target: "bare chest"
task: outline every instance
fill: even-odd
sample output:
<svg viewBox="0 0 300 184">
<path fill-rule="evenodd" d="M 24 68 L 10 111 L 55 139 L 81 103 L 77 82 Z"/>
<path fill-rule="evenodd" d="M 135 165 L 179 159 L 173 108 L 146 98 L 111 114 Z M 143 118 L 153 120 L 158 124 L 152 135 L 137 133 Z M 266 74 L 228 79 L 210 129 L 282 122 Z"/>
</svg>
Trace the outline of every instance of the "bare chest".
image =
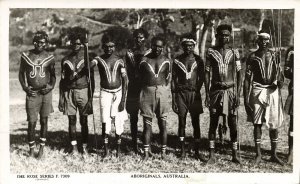
<svg viewBox="0 0 300 184">
<path fill-rule="evenodd" d="M 145 72 L 153 74 L 155 78 L 158 78 L 159 74 L 162 73 L 169 72 L 170 65 L 170 61 L 168 60 L 160 60 L 150 59 L 146 61 L 146 60 L 141 61 L 140 66 L 141 64 L 141 66 Z"/>
<path fill-rule="evenodd" d="M 219 50 L 215 49 L 216 50 L 212 49 L 208 51 L 210 52 L 209 53 L 211 60 L 212 64 L 217 65 L 226 65 L 231 64 L 232 61 L 233 63 L 234 57 L 234 52 L 230 49 L 217 49 Z"/>
<path fill-rule="evenodd" d="M 114 82 L 116 80 L 117 76 L 119 73 L 119 68 L 121 68 L 123 66 L 122 61 L 121 59 L 113 60 L 109 59 L 107 60 L 101 59 L 103 58 L 98 57 L 98 61 L 99 61 L 98 65 L 100 73 L 101 76 L 101 74 L 105 76 L 109 82 Z"/>
<path fill-rule="evenodd" d="M 42 54 L 38 55 L 30 53 L 31 54 L 22 53 L 22 55 L 21 57 L 25 63 L 28 69 L 30 78 L 34 78 L 38 75 L 39 77 L 44 78 L 45 76 L 45 71 L 47 68 L 52 62 L 54 58 L 53 55 L 48 55 Z"/>
<path fill-rule="evenodd" d="M 186 78 L 186 79 L 190 79 L 193 72 L 196 71 L 197 65 L 197 61 L 196 63 L 195 59 L 191 58 L 188 58 L 184 59 L 180 59 L 182 60 L 176 59 L 175 58 L 174 62 L 178 68 L 179 70 L 176 71 L 181 72 L 185 74 Z"/>
<path fill-rule="evenodd" d="M 82 55 L 74 55 L 76 56 L 72 56 L 66 59 L 63 64 L 65 64 L 69 65 L 70 68 L 75 71 L 81 70 L 84 66 L 84 56 Z"/>
</svg>

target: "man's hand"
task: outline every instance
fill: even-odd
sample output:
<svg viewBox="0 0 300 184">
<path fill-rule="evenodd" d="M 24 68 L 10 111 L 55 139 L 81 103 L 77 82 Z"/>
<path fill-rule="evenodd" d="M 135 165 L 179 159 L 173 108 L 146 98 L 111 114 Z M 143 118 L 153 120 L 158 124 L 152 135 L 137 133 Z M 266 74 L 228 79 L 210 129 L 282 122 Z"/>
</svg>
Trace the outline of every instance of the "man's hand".
<svg viewBox="0 0 300 184">
<path fill-rule="evenodd" d="M 78 73 L 74 72 L 72 76 L 71 74 L 69 79 L 72 80 L 70 81 L 77 80 L 78 76 Z"/>
<path fill-rule="evenodd" d="M 34 97 L 38 94 L 34 91 L 33 91 L 31 86 L 27 87 L 26 87 L 22 90 L 24 90 L 28 96 Z"/>
<path fill-rule="evenodd" d="M 240 106 L 240 98 L 238 96 L 235 98 L 234 107 L 237 108 Z"/>
<path fill-rule="evenodd" d="M 41 90 L 40 89 L 40 93 L 44 95 L 50 92 L 53 88 L 53 86 L 52 86 L 48 84 L 47 83 L 46 87 Z"/>
<path fill-rule="evenodd" d="M 208 109 L 210 106 L 210 99 L 209 95 L 206 95 L 205 104 L 205 105 Z"/>
<path fill-rule="evenodd" d="M 278 89 L 277 88 L 281 89 L 282 88 L 284 83 L 280 81 L 278 81 L 277 80 L 273 82 L 270 88 L 274 90 Z"/>
<path fill-rule="evenodd" d="M 174 101 L 172 101 L 172 107 L 173 111 L 177 114 L 179 113 L 177 103 Z"/>
<path fill-rule="evenodd" d="M 284 83 L 280 81 L 279 82 L 278 80 L 277 85 L 280 90 L 282 88 Z"/>
<path fill-rule="evenodd" d="M 253 115 L 253 110 L 250 105 L 249 102 L 245 102 L 244 104 L 245 106 L 245 110 L 247 115 L 252 117 Z"/>
<path fill-rule="evenodd" d="M 175 113 L 178 114 L 179 110 L 178 112 L 178 107 L 176 101 L 176 93 L 173 93 L 172 96 L 172 108 Z"/>
<path fill-rule="evenodd" d="M 122 112 L 124 110 L 125 106 L 125 101 L 121 101 L 118 107 L 119 112 Z"/>
</svg>

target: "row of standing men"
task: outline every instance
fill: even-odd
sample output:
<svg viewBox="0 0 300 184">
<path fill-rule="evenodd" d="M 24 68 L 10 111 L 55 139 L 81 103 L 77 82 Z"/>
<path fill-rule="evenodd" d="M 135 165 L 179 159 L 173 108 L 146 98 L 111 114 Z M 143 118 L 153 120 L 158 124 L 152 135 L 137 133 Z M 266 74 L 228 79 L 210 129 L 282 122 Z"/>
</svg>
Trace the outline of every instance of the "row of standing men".
<svg viewBox="0 0 300 184">
<path fill-rule="evenodd" d="M 240 94 L 242 86 L 242 78 L 240 57 L 237 49 L 230 47 L 231 25 L 220 25 L 216 32 L 217 45 L 208 49 L 206 53 L 206 63 L 194 52 L 196 42 L 193 34 L 184 34 L 180 40 L 184 52 L 172 61 L 163 54 L 165 40 L 160 37 L 154 37 L 151 41 L 151 49 L 146 49 L 145 42 L 149 33 L 141 28 L 134 31 L 135 46 L 126 52 L 125 61 L 115 54 L 115 46 L 116 42 L 114 35 L 107 33 L 103 35 L 102 42 L 103 55 L 89 59 L 87 40 L 85 34 L 80 31 L 73 31 L 69 36 L 71 43 L 71 51 L 61 62 L 61 72 L 59 110 L 69 117 L 69 134 L 71 145 L 71 153 L 78 154 L 76 131 L 76 114 L 79 110 L 82 139 L 82 153 L 87 154 L 88 132 L 88 115 L 93 114 L 92 100 L 95 87 L 93 73 L 93 67 L 98 66 L 100 77 L 100 110 L 104 143 L 104 157 L 109 155 L 108 137 L 111 131 L 112 122 L 116 127 L 117 157 L 121 150 L 121 136 L 124 130 L 124 123 L 129 113 L 133 152 L 139 153 L 137 133 L 138 111 L 143 117 L 143 159 L 147 161 L 151 153 L 152 120 L 156 117 L 160 129 L 161 147 L 161 158 L 166 158 L 167 138 L 167 117 L 170 107 L 168 99 L 170 87 L 172 95 L 172 109 L 178 116 L 178 133 L 180 148 L 180 157 L 185 158 L 185 132 L 187 113 L 191 115 L 193 129 L 195 157 L 201 160 L 203 159 L 199 152 L 200 138 L 200 115 L 203 111 L 202 102 L 200 91 L 204 83 L 206 95 L 205 106 L 209 108 L 210 113 L 209 140 L 209 164 L 215 162 L 215 146 L 216 132 L 220 118 L 229 125 L 232 148 L 232 161 L 239 164 L 241 163 L 238 153 L 238 110 L 240 103 Z M 246 62 L 246 68 L 244 84 L 244 103 L 248 119 L 254 126 L 254 135 L 256 155 L 254 164 L 259 164 L 261 160 L 261 144 L 262 124 L 265 123 L 269 129 L 271 142 L 272 154 L 270 160 L 283 165 L 282 160 L 277 156 L 278 128 L 282 125 L 283 117 L 283 109 L 280 92 L 284 79 L 277 53 L 269 49 L 270 41 L 270 34 L 263 30 L 259 32 L 257 41 L 258 49 L 250 54 Z M 33 41 L 34 49 L 22 53 L 19 74 L 19 80 L 26 95 L 26 107 L 28 126 L 28 139 L 30 150 L 29 155 L 34 157 L 35 137 L 35 129 L 39 113 L 41 126 L 40 139 L 40 147 L 37 158 L 42 158 L 46 141 L 48 117 L 53 110 L 52 103 L 52 91 L 56 81 L 53 55 L 45 50 L 48 40 L 48 35 L 42 31 L 38 31 L 34 36 Z M 284 73 L 291 81 L 289 87 L 289 94 L 285 109 L 290 116 L 289 143 L 288 163 L 292 163 L 293 141 L 293 47 L 287 53 Z"/>
</svg>

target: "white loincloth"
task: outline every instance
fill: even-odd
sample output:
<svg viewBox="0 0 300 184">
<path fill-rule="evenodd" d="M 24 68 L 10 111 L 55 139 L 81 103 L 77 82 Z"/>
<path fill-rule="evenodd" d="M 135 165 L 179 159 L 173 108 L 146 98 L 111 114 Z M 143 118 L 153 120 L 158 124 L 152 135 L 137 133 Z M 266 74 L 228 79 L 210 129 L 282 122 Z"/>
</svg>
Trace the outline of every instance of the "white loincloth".
<svg viewBox="0 0 300 184">
<path fill-rule="evenodd" d="M 112 118 L 114 120 L 116 132 L 117 135 L 121 135 L 123 133 L 124 129 L 124 122 L 129 118 L 125 109 L 121 112 L 118 111 L 118 108 L 121 101 L 122 95 L 122 89 L 120 86 L 120 88 L 112 90 L 102 88 L 100 91 L 100 106 L 101 122 L 106 124 L 106 129 L 105 133 L 110 135 L 111 129 Z"/>
<path fill-rule="evenodd" d="M 269 129 L 274 129 L 278 128 L 282 125 L 283 121 L 283 108 L 282 104 L 281 97 L 279 99 L 279 93 L 278 88 L 275 90 L 266 87 L 269 87 L 269 85 L 262 85 L 258 83 L 254 82 L 253 83 L 253 87 L 250 99 L 250 105 L 251 105 L 253 110 L 254 110 L 253 118 L 254 124 L 262 124 L 264 121 Z"/>
</svg>

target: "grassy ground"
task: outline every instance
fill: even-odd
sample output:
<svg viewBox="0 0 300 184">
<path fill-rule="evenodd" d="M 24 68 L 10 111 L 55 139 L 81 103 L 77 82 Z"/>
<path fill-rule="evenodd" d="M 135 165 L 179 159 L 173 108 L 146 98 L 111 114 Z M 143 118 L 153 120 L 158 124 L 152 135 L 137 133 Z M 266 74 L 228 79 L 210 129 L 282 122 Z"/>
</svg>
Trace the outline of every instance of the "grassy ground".
<svg viewBox="0 0 300 184">
<path fill-rule="evenodd" d="M 241 166 L 231 163 L 231 152 L 228 135 L 226 139 L 225 152 L 217 150 L 217 160 L 216 164 L 206 166 L 205 162 L 193 159 L 192 140 L 192 126 L 189 117 L 188 119 L 186 131 L 188 142 L 187 144 L 188 156 L 186 160 L 180 160 L 178 157 L 177 118 L 175 114 L 171 111 L 168 117 L 168 146 L 167 151 L 168 155 L 165 161 L 159 160 L 159 145 L 158 126 L 154 122 L 153 131 L 153 140 L 152 149 L 155 155 L 148 162 L 142 163 L 141 156 L 128 151 L 131 138 L 129 122 L 126 122 L 122 148 L 122 154 L 120 158 L 115 157 L 114 143 L 115 141 L 113 134 L 110 139 L 112 153 L 110 158 L 103 159 L 101 155 L 103 152 L 102 145 L 100 116 L 99 113 L 99 99 L 95 97 L 94 102 L 97 146 L 95 140 L 95 136 L 93 128 L 93 119 L 91 115 L 89 118 L 89 135 L 91 154 L 84 158 L 81 156 L 71 156 L 67 152 L 69 146 L 68 135 L 68 122 L 67 117 L 57 110 L 58 98 L 58 77 L 56 86 L 53 93 L 53 100 L 54 112 L 49 118 L 48 136 L 45 156 L 42 160 L 38 160 L 28 157 L 27 130 L 26 114 L 25 109 L 25 93 L 23 92 L 17 79 L 17 67 L 11 67 L 10 78 L 10 146 L 11 173 L 65 173 L 69 172 L 84 173 L 139 172 L 148 172 L 152 173 L 161 172 L 183 172 L 187 173 L 192 172 L 212 173 L 225 172 L 252 172 L 263 173 L 267 172 L 276 173 L 292 173 L 292 166 L 282 166 L 269 162 L 270 154 L 270 143 L 268 131 L 264 125 L 263 130 L 262 144 L 263 154 L 263 162 L 258 166 L 254 166 L 252 163 L 254 156 L 253 127 L 251 123 L 245 121 L 246 118 L 243 104 L 242 103 L 239 112 L 239 124 L 241 148 L 241 158 L 243 163 Z M 201 153 L 206 160 L 208 159 L 208 140 L 209 114 L 207 108 L 201 116 Z M 286 161 L 288 149 L 287 138 L 288 118 L 287 116 L 284 126 L 280 128 L 279 143 L 279 157 Z M 287 95 L 287 85 L 285 85 L 282 92 L 284 102 Z M 140 116 L 138 127 L 140 137 L 143 129 Z M 78 122 L 78 137 L 80 140 L 80 126 Z M 38 124 L 37 129 L 37 135 L 38 137 L 40 127 Z M 13 55 L 13 58 L 18 59 L 19 55 Z M 96 75 L 96 81 L 98 81 L 98 75 Z M 221 147 L 218 143 L 216 147 Z M 57 62 L 56 66 L 60 66 Z"/>
</svg>

